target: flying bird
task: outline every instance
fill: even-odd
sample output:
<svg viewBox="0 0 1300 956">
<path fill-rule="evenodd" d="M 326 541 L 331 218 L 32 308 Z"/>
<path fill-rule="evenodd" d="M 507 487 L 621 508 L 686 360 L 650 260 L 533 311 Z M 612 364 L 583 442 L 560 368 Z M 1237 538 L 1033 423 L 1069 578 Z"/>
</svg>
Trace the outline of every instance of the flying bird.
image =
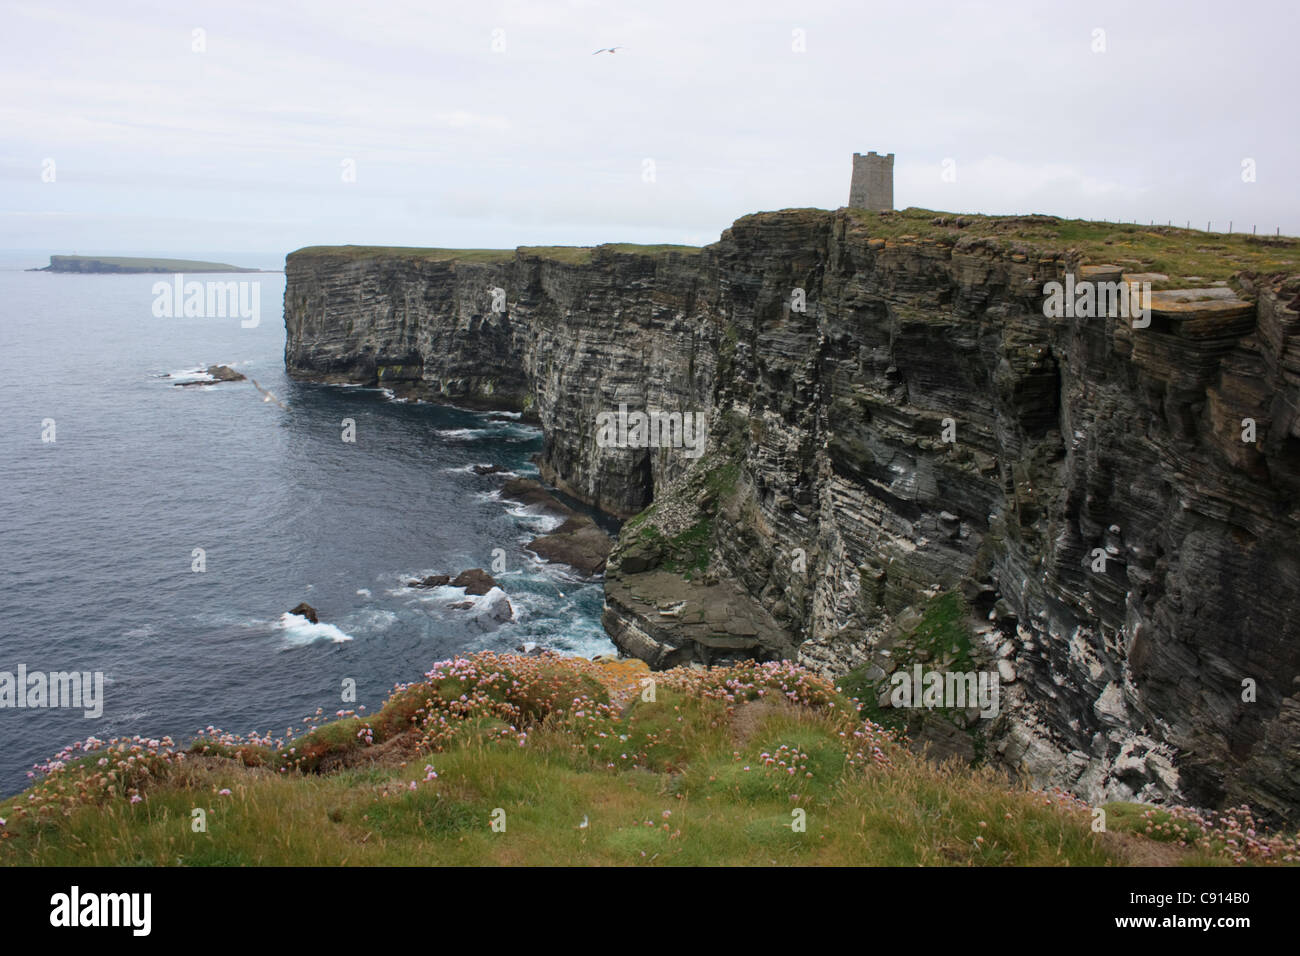
<svg viewBox="0 0 1300 956">
<path fill-rule="evenodd" d="M 617 46 L 613 47 L 599 49 L 591 55 L 597 55 L 601 53 L 606 53 L 613 54 L 622 49 L 625 48 L 621 46 Z"/>
<path fill-rule="evenodd" d="M 285 405 L 269 391 L 261 386 L 256 380 L 250 378 L 251 383 L 264 395 L 263 402 L 270 402 L 274 401 L 281 408 L 287 410 Z"/>
</svg>

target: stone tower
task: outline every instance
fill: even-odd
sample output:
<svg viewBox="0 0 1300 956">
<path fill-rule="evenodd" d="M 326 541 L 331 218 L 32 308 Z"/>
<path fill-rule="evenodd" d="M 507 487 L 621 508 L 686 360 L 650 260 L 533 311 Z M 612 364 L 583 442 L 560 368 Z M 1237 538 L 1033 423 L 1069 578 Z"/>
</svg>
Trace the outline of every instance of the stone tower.
<svg viewBox="0 0 1300 956">
<path fill-rule="evenodd" d="M 855 153 L 853 157 L 853 167 L 849 203 L 849 207 L 880 211 L 893 211 L 893 176 L 894 154 L 882 156 L 873 151 L 865 155 Z"/>
</svg>

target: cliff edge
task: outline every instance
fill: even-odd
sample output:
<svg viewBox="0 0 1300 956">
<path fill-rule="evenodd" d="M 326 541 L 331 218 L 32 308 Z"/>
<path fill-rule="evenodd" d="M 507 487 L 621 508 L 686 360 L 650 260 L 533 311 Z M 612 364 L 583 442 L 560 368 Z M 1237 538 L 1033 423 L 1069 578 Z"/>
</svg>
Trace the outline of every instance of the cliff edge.
<svg viewBox="0 0 1300 956">
<path fill-rule="evenodd" d="M 1001 713 L 982 730 L 981 747 L 1041 786 L 1061 786 L 1089 799 L 1188 799 L 1217 805 L 1246 802 L 1284 818 L 1300 807 L 1300 314 L 1300 242 L 1030 217 L 955 217 L 923 211 L 791 210 L 746 216 L 705 249 L 612 247 L 576 250 L 457 251 L 319 247 L 290 254 L 285 273 L 286 367 L 295 377 L 382 385 L 425 398 L 524 411 L 543 425 L 542 476 L 567 493 L 628 521 L 608 565 L 605 625 L 619 646 L 657 666 L 791 657 L 825 674 L 886 671 L 900 640 L 917 650 L 913 626 L 942 595 L 959 599 L 972 645 L 936 651 L 996 668 L 1003 680 Z M 598 416 L 625 407 L 705 415 L 707 449 L 609 447 L 598 439 Z M 1147 325 L 1116 316 L 1048 318 L 1044 285 L 1067 280 L 1151 282 Z"/>
</svg>

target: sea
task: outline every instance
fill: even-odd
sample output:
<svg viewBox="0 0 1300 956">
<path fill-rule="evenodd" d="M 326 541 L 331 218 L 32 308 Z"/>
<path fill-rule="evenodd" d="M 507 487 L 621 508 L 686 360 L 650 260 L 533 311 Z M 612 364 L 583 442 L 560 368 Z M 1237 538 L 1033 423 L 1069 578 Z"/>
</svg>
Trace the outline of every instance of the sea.
<svg viewBox="0 0 1300 956">
<path fill-rule="evenodd" d="M 8 262 L 0 280 L 0 672 L 103 674 L 102 715 L 86 716 L 85 709 L 0 707 L 0 795 L 29 786 L 28 772 L 66 745 L 90 737 L 188 738 L 209 725 L 234 733 L 283 734 L 313 714 L 381 704 L 396 684 L 416 680 L 440 659 L 481 650 L 514 651 L 528 641 L 564 654 L 588 656 L 615 651 L 601 627 L 602 582 L 538 560 L 523 545 L 559 522 L 498 496 L 502 478 L 474 474 L 473 465 L 493 465 L 531 477 L 542 434 L 517 416 L 402 400 L 385 390 L 295 382 L 284 373 L 283 274 L 193 275 L 188 280 L 256 282 L 260 318 L 157 316 L 156 275 L 68 275 L 25 271 Z M 515 619 L 498 625 L 477 609 L 448 606 L 468 599 L 460 588 L 410 588 L 410 580 L 473 568 L 489 570 L 509 597 Z M 203 367 L 227 364 L 249 380 L 205 385 Z M 318 625 L 287 612 L 301 601 L 318 610 Z"/>
</svg>

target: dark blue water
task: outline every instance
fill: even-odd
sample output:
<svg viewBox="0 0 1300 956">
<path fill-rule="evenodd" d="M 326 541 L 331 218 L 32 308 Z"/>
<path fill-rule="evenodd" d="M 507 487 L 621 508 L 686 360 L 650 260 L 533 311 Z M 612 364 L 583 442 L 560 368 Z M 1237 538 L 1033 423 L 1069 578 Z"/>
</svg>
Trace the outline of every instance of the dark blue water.
<svg viewBox="0 0 1300 956">
<path fill-rule="evenodd" d="M 583 656 L 613 650 L 599 626 L 601 585 L 535 560 L 521 545 L 552 524 L 494 496 L 500 481 L 470 473 L 473 463 L 494 463 L 528 475 L 541 433 L 508 417 L 394 400 L 382 391 L 295 383 L 283 371 L 282 275 L 259 275 L 261 323 L 246 330 L 237 318 L 154 318 L 153 276 L 78 276 L 6 271 L 0 282 L 0 671 L 104 671 L 106 680 L 103 718 L 87 720 L 79 711 L 0 708 L 0 793 L 18 791 L 31 764 L 86 736 L 190 734 L 210 723 L 234 732 L 281 732 L 318 708 L 340 709 L 342 680 L 355 679 L 359 703 L 374 708 L 396 682 L 415 679 L 435 661 L 463 651 L 512 649 L 527 639 Z M 406 589 L 409 577 L 491 566 L 497 548 L 504 550 L 505 571 L 495 575 L 514 605 L 516 620 L 493 630 L 472 623 L 469 612 L 446 608 L 462 591 Z M 165 375 L 223 362 L 252 377 L 287 407 L 268 401 L 248 382 L 179 389 Z M 283 616 L 301 600 L 319 610 L 320 627 Z M 340 440 L 345 417 L 356 420 L 356 444 Z M 205 549 L 206 571 L 192 571 L 195 548 Z M 41 442 L 46 418 L 55 422 L 55 442 Z"/>
</svg>

